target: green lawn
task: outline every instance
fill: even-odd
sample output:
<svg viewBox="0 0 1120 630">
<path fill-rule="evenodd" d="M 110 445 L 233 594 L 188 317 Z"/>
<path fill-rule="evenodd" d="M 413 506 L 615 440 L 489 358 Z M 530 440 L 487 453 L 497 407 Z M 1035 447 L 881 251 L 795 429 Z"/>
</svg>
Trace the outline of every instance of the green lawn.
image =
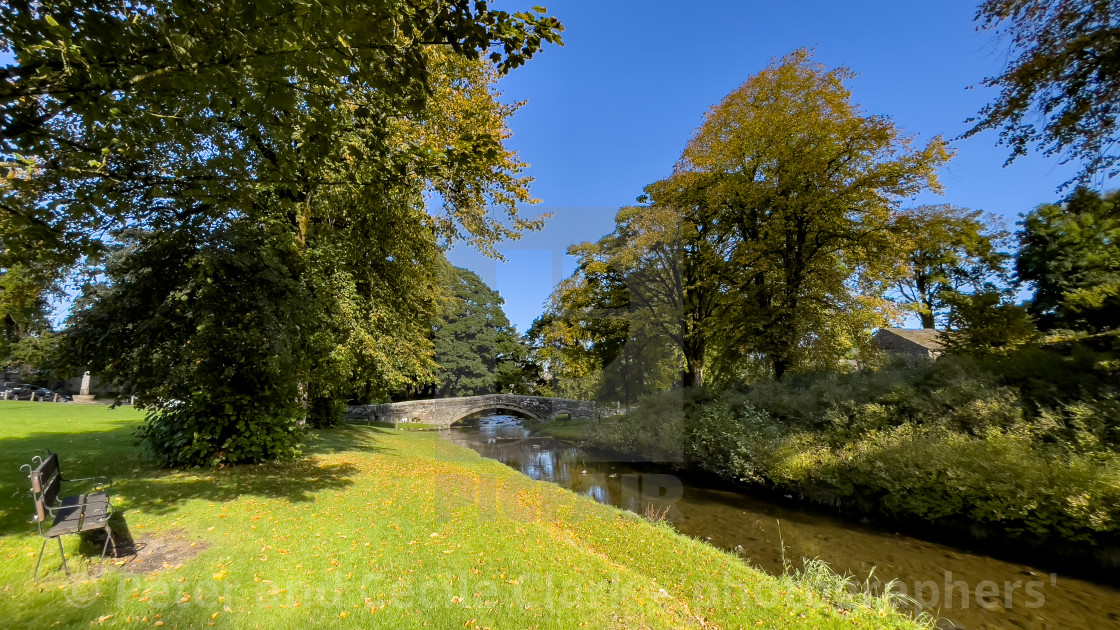
<svg viewBox="0 0 1120 630">
<path fill-rule="evenodd" d="M 583 439 L 587 431 L 603 422 L 613 421 L 609 419 L 589 419 L 586 420 L 552 421 L 543 423 L 534 423 L 527 425 L 535 435 L 543 435 L 564 440 L 578 441 Z"/>
<path fill-rule="evenodd" d="M 360 627 L 526 628 L 836 627 L 917 628 L 876 600 L 840 601 L 786 579 L 773 579 L 715 548 L 546 483 L 535 482 L 502 465 L 445 442 L 439 435 L 357 425 L 322 432 L 310 440 L 305 458 L 297 462 L 206 471 L 167 471 L 151 467 L 132 443 L 132 430 L 141 417 L 133 409 L 0 401 L 0 620 L 16 628 L 158 626 L 169 628 L 227 627 L 231 628 Z M 35 582 L 30 580 L 40 542 L 32 521 L 27 477 L 17 469 L 47 447 L 61 454 L 64 472 L 76 477 L 104 473 L 114 477 L 113 500 L 136 541 L 167 556 L 144 556 L 148 569 L 134 574 L 114 565 L 98 578 L 79 554 L 71 558 L 72 579 L 59 572 L 57 549 L 49 546 L 43 567 L 52 571 Z M 68 555 L 77 553 L 79 540 L 71 535 L 66 542 Z"/>
</svg>

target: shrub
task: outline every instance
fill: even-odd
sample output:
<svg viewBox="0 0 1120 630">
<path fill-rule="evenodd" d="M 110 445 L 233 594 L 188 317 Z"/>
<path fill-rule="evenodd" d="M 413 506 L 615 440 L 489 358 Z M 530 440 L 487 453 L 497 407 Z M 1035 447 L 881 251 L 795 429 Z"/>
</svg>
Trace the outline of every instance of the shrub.
<svg viewBox="0 0 1120 630">
<path fill-rule="evenodd" d="M 344 400 L 333 397 L 320 397 L 312 397 L 308 404 L 307 415 L 307 423 L 311 426 L 317 428 L 333 427 L 344 419 L 348 407 Z"/>
<path fill-rule="evenodd" d="M 303 432 L 297 421 L 297 405 L 265 400 L 255 396 L 232 394 L 220 397 L 201 392 L 187 405 L 181 404 L 149 411 L 145 422 L 138 430 L 138 434 L 160 465 L 172 467 L 213 466 L 223 464 L 253 463 L 273 459 L 291 459 L 298 455 Z M 232 402 L 229 397 L 241 397 Z"/>
<path fill-rule="evenodd" d="M 637 407 L 614 422 L 604 423 L 593 428 L 587 434 L 586 439 L 592 445 L 625 454 L 637 456 L 650 461 L 667 462 L 682 462 L 684 442 L 684 414 L 687 401 L 681 390 L 674 390 L 646 396 L 640 399 Z"/>
<path fill-rule="evenodd" d="M 687 459 L 702 468 L 721 476 L 739 481 L 759 483 L 767 481 L 766 471 L 772 468 L 774 458 L 771 450 L 781 437 L 781 431 L 770 415 L 757 409 L 743 396 L 735 392 L 728 392 L 713 402 L 698 407 L 689 419 L 687 438 Z"/>
<path fill-rule="evenodd" d="M 892 518 L 975 525 L 1035 544 L 1056 540 L 1090 544 L 1120 539 L 1120 396 L 1107 378 L 1111 357 L 1075 348 L 1065 354 L 1034 349 L 1007 357 L 950 357 L 934 362 L 891 364 L 871 373 L 807 375 L 761 384 L 742 392 L 729 391 L 685 407 L 688 463 L 729 479 L 762 485 L 831 505 L 839 505 Z M 1047 384 L 1046 373 L 1056 374 L 1057 388 Z"/>
</svg>

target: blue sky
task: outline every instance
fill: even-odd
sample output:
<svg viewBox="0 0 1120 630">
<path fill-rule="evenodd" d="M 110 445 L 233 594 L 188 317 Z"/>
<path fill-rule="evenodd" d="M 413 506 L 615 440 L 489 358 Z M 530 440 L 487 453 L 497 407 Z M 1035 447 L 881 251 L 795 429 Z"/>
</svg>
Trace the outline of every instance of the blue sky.
<svg viewBox="0 0 1120 630">
<path fill-rule="evenodd" d="M 562 253 L 572 243 L 595 240 L 611 230 L 616 209 L 633 202 L 645 185 L 668 175 L 693 130 L 701 124 L 704 112 L 774 59 L 802 46 L 815 49 L 815 59 L 831 67 L 845 65 L 860 75 L 849 83 L 855 101 L 868 113 L 891 116 L 896 124 L 922 141 L 939 134 L 953 139 L 969 127 L 964 121 L 995 96 L 979 83 L 1002 69 L 1007 54 L 990 33 L 977 33 L 973 20 L 976 4 L 964 1 L 918 3 L 893 1 L 823 2 L 696 1 L 691 3 L 623 0 L 568 0 L 546 3 L 550 13 L 565 23 L 565 47 L 551 47 L 499 83 L 505 101 L 529 101 L 509 123 L 514 134 L 509 143 L 531 167 L 532 193 L 543 202 L 525 210 L 525 214 L 554 213 L 544 230 L 500 247 L 509 262 L 498 264 L 460 245 L 449 254 L 453 263 L 476 271 L 506 299 L 506 313 L 522 333 L 539 314 L 553 286 L 572 270 Z M 1032 155 L 1005 168 L 1006 148 L 996 146 L 996 132 L 951 142 L 958 155 L 940 174 L 944 195 L 926 193 L 903 204 L 948 203 L 1003 215 L 1011 228 L 1020 213 L 1061 197 L 1056 188 L 1074 173 L 1056 159 Z"/>
</svg>

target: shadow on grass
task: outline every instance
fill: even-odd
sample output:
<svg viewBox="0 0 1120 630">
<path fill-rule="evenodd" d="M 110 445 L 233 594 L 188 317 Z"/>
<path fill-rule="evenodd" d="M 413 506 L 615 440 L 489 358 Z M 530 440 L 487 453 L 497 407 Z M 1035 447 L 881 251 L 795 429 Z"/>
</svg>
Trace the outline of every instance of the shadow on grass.
<svg viewBox="0 0 1120 630">
<path fill-rule="evenodd" d="M 293 502 L 309 502 L 319 491 L 350 487 L 359 468 L 349 463 L 324 463 L 308 456 L 295 461 L 229 467 L 217 470 L 208 469 L 170 470 L 157 467 L 145 456 L 134 435 L 135 421 L 109 423 L 116 427 L 100 431 L 70 432 L 40 432 L 0 440 L 0 535 L 31 534 L 37 531 L 31 519 L 33 509 L 27 472 L 19 467 L 30 462 L 34 455 L 46 455 L 47 449 L 59 455 L 64 478 L 77 478 L 105 475 L 113 479 L 110 495 L 124 500 L 117 510 L 141 510 L 144 514 L 157 515 L 173 512 L 183 502 L 196 499 L 218 502 L 232 501 L 243 497 L 280 498 Z M 377 444 L 375 429 L 343 427 L 309 433 L 304 452 L 308 455 L 321 455 L 348 451 L 393 454 Z M 80 484 L 63 484 L 63 494 L 76 494 L 90 489 Z"/>
</svg>

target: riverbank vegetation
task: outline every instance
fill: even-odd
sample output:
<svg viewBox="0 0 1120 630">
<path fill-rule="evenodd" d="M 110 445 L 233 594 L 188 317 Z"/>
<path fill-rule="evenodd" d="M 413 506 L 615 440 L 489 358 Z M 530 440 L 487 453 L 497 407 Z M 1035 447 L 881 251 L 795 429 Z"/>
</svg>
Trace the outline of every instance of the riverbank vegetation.
<svg viewBox="0 0 1120 630">
<path fill-rule="evenodd" d="M 0 402 L 0 478 L 6 491 L 0 502 L 0 579 L 5 591 L 0 613 L 8 628 L 159 625 L 167 628 L 317 627 L 787 627 L 792 623 L 828 628 L 921 628 L 892 609 L 886 600 L 838 588 L 813 565 L 803 576 L 772 577 L 747 566 L 738 557 L 551 484 L 535 482 L 509 468 L 432 434 L 353 425 L 318 432 L 309 442 L 306 456 L 291 462 L 190 471 L 157 468 L 132 447 L 132 434 L 143 415 L 128 408 Z M 48 447 L 58 452 L 71 475 L 106 473 L 113 477 L 112 501 L 140 548 L 138 565 L 109 566 L 101 575 L 76 558 L 77 537 L 65 541 L 75 577 L 67 581 L 59 570 L 30 581 L 40 541 L 28 519 L 32 506 L 23 491 L 28 482 L 17 466 Z M 57 551 L 48 547 L 44 568 L 57 567 Z"/>
<path fill-rule="evenodd" d="M 1101 564 L 1117 564 L 1120 541 L 1120 405 L 1116 389 L 1116 353 L 1075 346 L 1066 352 L 1036 348 L 1004 357 L 948 357 L 935 361 L 900 361 L 873 371 L 811 374 L 718 392 L 669 392 L 645 399 L 639 409 L 619 421 L 589 430 L 583 438 L 596 446 L 701 470 L 738 482 L 796 495 L 808 501 L 880 520 L 917 523 L 1068 554 L 1094 555 Z"/>
</svg>

